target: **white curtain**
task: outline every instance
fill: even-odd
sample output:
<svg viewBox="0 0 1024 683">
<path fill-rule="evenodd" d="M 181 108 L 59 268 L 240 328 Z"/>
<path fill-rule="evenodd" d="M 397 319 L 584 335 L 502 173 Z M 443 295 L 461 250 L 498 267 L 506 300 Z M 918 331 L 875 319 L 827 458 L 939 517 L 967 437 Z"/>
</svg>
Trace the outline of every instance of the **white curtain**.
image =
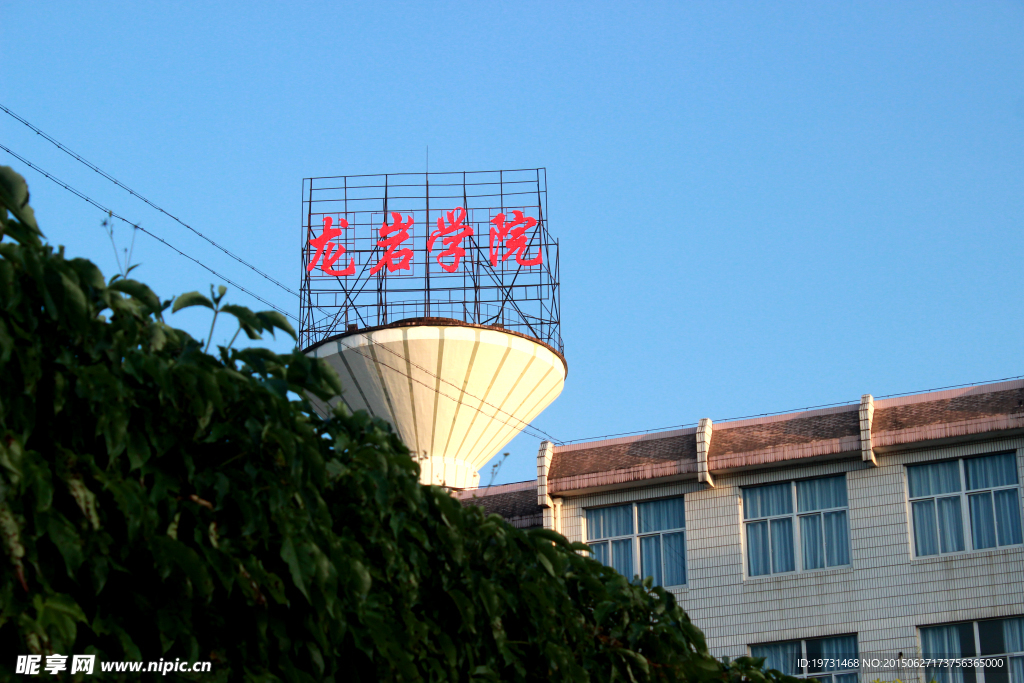
<svg viewBox="0 0 1024 683">
<path fill-rule="evenodd" d="M 772 562 L 772 569 L 773 573 L 793 571 L 795 567 L 792 518 L 770 519 L 771 530 Z"/>
<path fill-rule="evenodd" d="M 653 585 L 663 586 L 662 571 L 661 542 L 660 536 L 640 537 L 640 549 L 641 571 L 640 576 L 645 578 L 649 576 L 653 578 Z"/>
<path fill-rule="evenodd" d="M 940 545 L 940 550 L 944 553 L 965 550 L 960 497 L 937 498 L 938 525 Z"/>
<path fill-rule="evenodd" d="M 647 502 L 638 504 L 638 517 L 639 533 L 648 533 L 658 531 L 674 529 L 680 529 L 685 527 L 685 516 L 683 498 L 670 499 Z"/>
<path fill-rule="evenodd" d="M 792 513 L 791 487 L 789 483 L 781 484 L 743 489 L 744 513 L 745 519 L 752 519 Z"/>
<path fill-rule="evenodd" d="M 922 654 L 924 658 L 957 658 L 961 656 L 960 647 L 959 630 L 956 625 L 925 628 L 921 628 Z M 940 683 L 963 683 L 963 671 L 958 668 L 936 667 L 927 667 L 926 672 L 926 681 Z"/>
<path fill-rule="evenodd" d="M 767 521 L 746 524 L 748 563 L 748 575 L 757 576 L 771 573 L 769 532 Z"/>
<path fill-rule="evenodd" d="M 823 568 L 825 564 L 825 557 L 823 549 L 823 543 L 820 514 L 800 516 L 800 528 L 802 551 L 802 562 L 804 570 Z"/>
<path fill-rule="evenodd" d="M 1009 660 L 1009 679 L 1010 683 L 1024 683 L 1024 657 L 1011 657 Z"/>
<path fill-rule="evenodd" d="M 994 492 L 995 517 L 1000 546 L 1023 543 L 1019 496 L 1018 489 L 1005 489 Z"/>
<path fill-rule="evenodd" d="M 1003 621 L 1003 630 L 1005 649 L 1006 653 L 1024 653 L 1024 618 L 1011 618 Z"/>
<path fill-rule="evenodd" d="M 765 668 L 777 670 L 785 674 L 796 675 L 802 673 L 798 665 L 798 661 L 801 657 L 801 646 L 800 641 L 790 641 L 786 642 L 763 645 L 755 645 L 751 647 L 752 657 L 765 657 Z"/>
<path fill-rule="evenodd" d="M 826 566 L 840 566 L 850 564 L 848 525 L 846 511 L 823 513 L 823 522 L 826 553 Z"/>
<path fill-rule="evenodd" d="M 633 530 L 632 504 L 605 508 L 591 509 L 586 510 L 587 530 L 587 536 L 589 540 L 593 540 L 618 536 L 631 535 Z"/>
<path fill-rule="evenodd" d="M 834 477 L 801 481 L 796 482 L 797 490 L 798 512 L 805 512 L 840 507 L 844 507 L 848 505 L 845 475 Z"/>
<path fill-rule="evenodd" d="M 995 523 L 993 511 L 992 492 L 985 492 L 978 494 L 970 494 L 969 503 L 973 543 L 975 549 L 991 548 L 997 546 Z"/>
<path fill-rule="evenodd" d="M 912 504 L 916 555 L 920 557 L 938 554 L 938 544 L 934 500 L 917 501 Z"/>
<path fill-rule="evenodd" d="M 627 578 L 631 579 L 635 574 L 633 552 L 633 543 L 632 539 L 625 539 L 611 542 L 612 566 L 614 569 Z"/>
<path fill-rule="evenodd" d="M 908 476 L 910 496 L 913 498 L 961 491 L 959 464 L 957 460 L 937 463 L 908 467 Z"/>
<path fill-rule="evenodd" d="M 853 635 L 822 639 L 821 644 L 822 658 L 826 660 L 848 660 L 858 658 L 857 638 Z M 849 667 L 830 666 L 825 668 L 826 671 L 849 668 Z"/>
<path fill-rule="evenodd" d="M 1003 454 L 965 460 L 965 471 L 969 490 L 974 490 L 1002 486 L 1013 485 L 1017 483 L 1017 466 L 1015 453 Z"/>
<path fill-rule="evenodd" d="M 664 563 L 664 585 L 669 586 L 682 585 L 686 583 L 685 533 L 678 533 L 666 534 L 662 535 Z"/>
</svg>

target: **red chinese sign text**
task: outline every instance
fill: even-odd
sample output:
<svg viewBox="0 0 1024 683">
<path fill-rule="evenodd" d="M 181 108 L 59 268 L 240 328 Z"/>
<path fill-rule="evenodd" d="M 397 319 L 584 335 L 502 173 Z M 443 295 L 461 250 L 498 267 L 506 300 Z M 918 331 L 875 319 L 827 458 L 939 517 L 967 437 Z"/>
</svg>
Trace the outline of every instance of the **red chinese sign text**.
<svg viewBox="0 0 1024 683">
<path fill-rule="evenodd" d="M 465 225 L 466 213 L 464 207 L 459 207 L 454 211 L 447 211 L 447 226 L 443 218 L 437 218 L 437 229 L 430 234 L 427 244 L 427 250 L 432 251 L 435 240 L 441 238 L 445 248 L 437 255 L 436 259 L 441 268 L 448 272 L 455 272 L 458 268 L 461 258 L 465 256 L 465 249 L 459 246 L 463 239 L 473 236 L 474 232 L 471 226 Z M 445 263 L 442 259 L 446 257 L 452 257 L 452 263 Z M 459 212 L 457 217 L 455 211 Z"/>
<path fill-rule="evenodd" d="M 307 267 L 307 271 L 312 271 L 320 260 L 321 269 L 324 273 L 334 276 L 349 276 L 355 273 L 354 257 L 349 259 L 349 265 L 341 270 L 334 270 L 333 265 L 346 251 L 345 247 L 340 244 L 336 245 L 332 240 L 342 234 L 342 229 L 349 227 L 346 219 L 339 219 L 339 228 L 331 228 L 333 220 L 330 216 L 325 216 L 323 220 L 324 227 L 320 237 L 310 239 L 309 244 L 317 249 L 316 253 Z"/>
<path fill-rule="evenodd" d="M 393 224 L 389 226 L 385 221 L 380 229 L 380 235 L 382 239 L 377 242 L 377 246 L 387 249 L 385 254 L 377 264 L 370 270 L 370 274 L 374 275 L 386 265 L 389 273 L 399 270 L 411 270 L 410 262 L 413 256 L 413 251 L 405 247 L 398 249 L 399 245 L 409 239 L 409 230 L 413 224 L 413 219 L 411 215 L 406 217 L 406 223 L 402 222 L 400 212 L 391 212 Z"/>
<path fill-rule="evenodd" d="M 508 249 L 500 260 L 505 262 L 512 254 L 516 254 L 516 262 L 522 266 L 532 266 L 542 264 L 542 253 L 539 247 L 536 257 L 530 259 L 524 258 L 527 247 L 526 231 L 537 224 L 537 220 L 531 217 L 525 217 L 522 211 L 513 210 L 514 221 L 505 222 L 505 214 L 499 213 L 490 221 L 495 227 L 490 228 L 490 260 L 492 266 L 497 266 L 500 249 L 504 246 Z"/>
</svg>

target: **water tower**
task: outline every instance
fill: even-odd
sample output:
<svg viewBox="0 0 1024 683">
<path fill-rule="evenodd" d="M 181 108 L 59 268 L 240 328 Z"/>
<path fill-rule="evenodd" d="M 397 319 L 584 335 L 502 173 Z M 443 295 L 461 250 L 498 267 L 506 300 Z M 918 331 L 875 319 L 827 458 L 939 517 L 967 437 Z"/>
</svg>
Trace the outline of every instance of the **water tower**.
<svg viewBox="0 0 1024 683">
<path fill-rule="evenodd" d="M 303 189 L 300 343 L 306 354 L 324 359 L 339 375 L 344 392 L 332 402 L 342 401 L 352 410 L 362 409 L 389 422 L 420 461 L 422 482 L 460 489 L 478 485 L 478 470 L 560 394 L 567 372 L 560 331 L 558 242 L 548 235 L 545 169 L 511 171 L 399 174 L 306 178 Z"/>
</svg>

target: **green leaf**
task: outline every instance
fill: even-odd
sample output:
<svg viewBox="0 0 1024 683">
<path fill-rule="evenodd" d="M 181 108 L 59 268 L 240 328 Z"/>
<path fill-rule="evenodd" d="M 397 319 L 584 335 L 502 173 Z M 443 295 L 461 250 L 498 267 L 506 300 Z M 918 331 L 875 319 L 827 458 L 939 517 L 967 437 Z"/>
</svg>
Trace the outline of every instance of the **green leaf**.
<svg viewBox="0 0 1024 683">
<path fill-rule="evenodd" d="M 0 204 L 13 214 L 20 222 L 38 234 L 39 230 L 32 208 L 28 205 L 29 199 L 29 193 L 27 185 L 23 177 L 8 166 L 0 166 Z"/>
<path fill-rule="evenodd" d="M 181 295 L 175 299 L 172 309 L 173 314 L 184 308 L 195 306 L 204 306 L 214 311 L 214 304 L 208 298 L 196 291 L 192 291 Z"/>
</svg>

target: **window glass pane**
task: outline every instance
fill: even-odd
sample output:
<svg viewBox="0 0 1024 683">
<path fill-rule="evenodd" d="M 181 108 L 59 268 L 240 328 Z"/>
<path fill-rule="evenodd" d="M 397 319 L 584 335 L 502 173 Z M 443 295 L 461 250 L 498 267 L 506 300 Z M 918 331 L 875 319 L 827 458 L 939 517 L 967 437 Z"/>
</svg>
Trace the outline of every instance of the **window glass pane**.
<svg viewBox="0 0 1024 683">
<path fill-rule="evenodd" d="M 685 527 L 685 520 L 683 498 L 661 500 L 641 503 L 637 504 L 639 532 L 644 533 L 673 529 L 680 529 Z"/>
<path fill-rule="evenodd" d="M 795 570 L 792 518 L 773 519 L 771 522 L 772 569 L 773 573 L 785 572 Z"/>
<path fill-rule="evenodd" d="M 633 528 L 632 505 L 626 505 L 586 510 L 587 530 L 587 535 L 590 540 L 633 534 Z"/>
<path fill-rule="evenodd" d="M 979 641 L 981 648 L 980 655 L 985 656 L 1003 654 L 1008 651 L 1005 646 L 1004 633 L 1004 626 L 1002 620 L 987 620 L 978 622 Z"/>
<path fill-rule="evenodd" d="M 686 583 L 685 539 L 685 533 L 680 532 L 662 535 L 664 560 L 665 581 L 664 585 L 669 586 L 682 585 Z"/>
<path fill-rule="evenodd" d="M 612 565 L 614 569 L 627 578 L 631 578 L 635 575 L 633 553 L 633 539 L 611 541 Z"/>
<path fill-rule="evenodd" d="M 853 659 L 858 657 L 857 644 L 857 639 L 855 635 L 821 639 L 822 658 L 826 660 L 834 660 Z M 824 670 L 829 671 L 851 667 L 837 666 L 833 665 L 824 667 Z"/>
<path fill-rule="evenodd" d="M 789 482 L 782 484 L 743 489 L 744 513 L 746 519 L 751 519 L 786 514 L 790 514 L 792 510 L 791 487 Z"/>
<path fill-rule="evenodd" d="M 847 511 L 825 512 L 823 518 L 824 536 L 826 552 L 826 563 L 828 567 L 846 565 L 850 564 Z"/>
<path fill-rule="evenodd" d="M 960 638 L 960 629 L 957 625 L 921 628 L 922 654 L 924 658 L 957 658 L 961 657 Z M 962 670 L 943 667 L 927 667 L 925 679 L 930 682 L 934 680 L 938 683 L 963 683 Z"/>
<path fill-rule="evenodd" d="M 1024 618 L 1013 618 L 1003 620 L 1003 637 L 1006 649 L 1004 651 L 1008 653 L 1019 653 L 1024 652 Z"/>
<path fill-rule="evenodd" d="M 965 471 L 969 490 L 973 490 L 1001 486 L 1013 485 L 1017 483 L 1017 467 L 1015 454 L 1010 453 L 965 460 Z"/>
<path fill-rule="evenodd" d="M 801 673 L 798 664 L 801 654 L 801 646 L 800 641 L 788 641 L 788 642 L 751 646 L 752 657 L 765 657 L 765 668 L 777 670 L 785 674 L 796 675 Z"/>
<path fill-rule="evenodd" d="M 753 576 L 765 575 L 770 573 L 770 548 L 768 522 L 757 522 L 746 524 L 748 561 L 748 575 Z"/>
<path fill-rule="evenodd" d="M 973 542 L 975 549 L 991 548 L 996 546 L 996 534 L 992 503 L 992 495 L 990 491 L 979 494 L 973 494 L 969 496 L 969 503 Z"/>
<path fill-rule="evenodd" d="M 938 554 L 938 545 L 935 512 L 935 504 L 933 500 L 919 501 L 912 504 L 912 513 L 914 526 L 915 548 L 917 556 L 926 556 Z"/>
<path fill-rule="evenodd" d="M 937 499 L 938 526 L 940 551 L 944 553 L 964 550 L 963 526 L 962 521 L 960 497 L 950 497 Z"/>
<path fill-rule="evenodd" d="M 843 507 L 848 506 L 845 475 L 836 477 L 802 481 L 796 482 L 797 490 L 798 512 L 806 512 L 830 508 Z"/>
<path fill-rule="evenodd" d="M 1009 659 L 1009 679 L 1010 683 L 1024 683 L 1024 657 L 1013 657 Z"/>
<path fill-rule="evenodd" d="M 996 524 L 1000 546 L 1019 544 L 1023 542 L 1019 497 L 1019 490 L 1015 489 L 1006 489 L 993 492 Z"/>
<path fill-rule="evenodd" d="M 662 577 L 661 546 L 661 541 L 660 536 L 649 536 L 640 538 L 641 577 L 645 578 L 649 576 L 653 578 L 653 585 L 663 586 Z"/>
<path fill-rule="evenodd" d="M 800 516 L 800 529 L 802 549 L 802 562 L 804 570 L 823 568 L 825 563 L 821 525 L 821 515 Z"/>
<path fill-rule="evenodd" d="M 908 467 L 908 477 L 910 496 L 917 497 L 956 492 L 961 491 L 959 465 L 957 460 L 937 463 Z"/>
<path fill-rule="evenodd" d="M 838 674 L 834 676 L 834 683 L 857 683 L 857 673 L 848 673 L 846 674 Z"/>
<path fill-rule="evenodd" d="M 609 550 L 607 542 L 589 544 L 594 558 L 594 559 L 607 566 L 609 562 L 608 552 Z"/>
</svg>

